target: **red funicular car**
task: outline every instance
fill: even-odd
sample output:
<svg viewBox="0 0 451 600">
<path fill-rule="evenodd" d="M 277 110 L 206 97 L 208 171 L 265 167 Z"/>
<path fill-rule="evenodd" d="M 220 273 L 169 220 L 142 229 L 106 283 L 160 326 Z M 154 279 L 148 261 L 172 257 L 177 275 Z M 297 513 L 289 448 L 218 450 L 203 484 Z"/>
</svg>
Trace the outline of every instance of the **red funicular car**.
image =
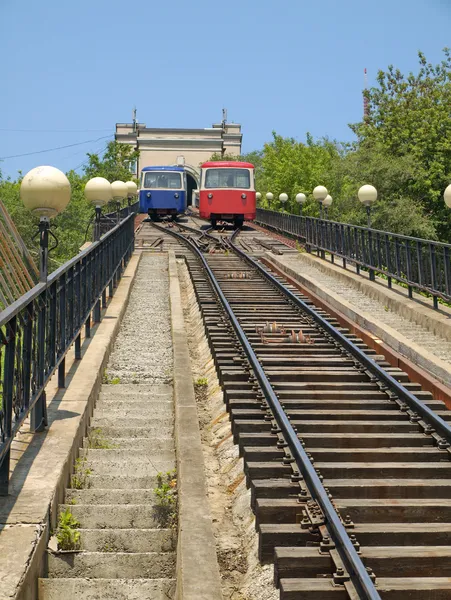
<svg viewBox="0 0 451 600">
<path fill-rule="evenodd" d="M 256 215 L 256 200 L 254 176 L 254 165 L 245 162 L 224 161 L 220 162 L 207 162 L 201 165 L 199 211 L 200 217 L 209 220 L 214 228 L 219 220 L 223 220 L 233 222 L 236 228 L 242 226 L 245 220 L 253 220 Z"/>
</svg>

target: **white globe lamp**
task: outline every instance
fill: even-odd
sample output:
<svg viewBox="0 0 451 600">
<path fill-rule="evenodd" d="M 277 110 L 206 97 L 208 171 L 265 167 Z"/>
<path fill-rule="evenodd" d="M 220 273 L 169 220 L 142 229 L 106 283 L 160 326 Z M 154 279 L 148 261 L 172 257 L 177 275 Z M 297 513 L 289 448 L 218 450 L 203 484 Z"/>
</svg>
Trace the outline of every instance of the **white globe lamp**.
<svg viewBox="0 0 451 600">
<path fill-rule="evenodd" d="M 114 181 L 111 185 L 112 191 L 112 196 L 115 201 L 120 201 L 127 197 L 128 190 L 127 186 L 124 182 L 117 180 L 118 181 Z"/>
<path fill-rule="evenodd" d="M 316 186 L 313 191 L 313 195 L 316 200 L 321 203 L 324 201 L 328 194 L 328 191 L 326 187 L 322 186 Z"/>
<path fill-rule="evenodd" d="M 52 218 L 56 216 L 66 208 L 69 203 L 71 194 L 71 188 L 69 180 L 63 172 L 56 168 L 51 166 L 41 166 L 33 169 L 28 172 L 23 179 L 20 188 L 20 196 L 25 207 L 29 209 L 33 214 L 41 218 Z"/>
<path fill-rule="evenodd" d="M 451 208 L 451 184 L 449 185 L 448 185 L 444 192 L 444 199 L 445 203 L 448 208 Z"/>
<path fill-rule="evenodd" d="M 100 240 L 100 224 L 102 207 L 112 199 L 112 188 L 110 182 L 106 179 L 102 177 L 96 177 L 91 179 L 86 183 L 84 192 L 85 198 L 93 204 L 94 204 L 96 213 L 94 232 L 94 241 Z"/>
<path fill-rule="evenodd" d="M 108 180 L 102 177 L 96 177 L 91 179 L 86 183 L 84 191 L 85 198 L 97 207 L 102 207 L 113 199 L 113 193 L 112 186 Z"/>
<path fill-rule="evenodd" d="M 138 188 L 135 182 L 131 181 L 127 181 L 126 183 L 127 191 L 127 196 L 130 200 L 131 199 L 136 196 L 138 192 Z"/>
<path fill-rule="evenodd" d="M 40 282 L 46 282 L 48 271 L 48 243 L 50 223 L 50 219 L 56 216 L 64 210 L 70 202 L 71 188 L 69 180 L 63 172 L 51 166 L 41 166 L 33 169 L 26 174 L 22 181 L 20 188 L 20 196 L 25 207 L 29 209 L 32 213 L 40 218 L 39 227 L 40 249 Z"/>
<path fill-rule="evenodd" d="M 364 185 L 359 188 L 358 193 L 358 197 L 361 203 L 366 207 L 367 217 L 367 224 L 368 228 L 371 228 L 371 207 L 373 203 L 377 200 L 377 190 L 374 186 L 370 185 Z"/>
<path fill-rule="evenodd" d="M 322 218 L 323 214 L 323 203 L 326 198 L 328 194 L 328 191 L 326 187 L 322 186 L 316 186 L 313 191 L 313 195 L 315 199 L 316 200 L 317 200 L 320 206 L 320 218 Z"/>
</svg>

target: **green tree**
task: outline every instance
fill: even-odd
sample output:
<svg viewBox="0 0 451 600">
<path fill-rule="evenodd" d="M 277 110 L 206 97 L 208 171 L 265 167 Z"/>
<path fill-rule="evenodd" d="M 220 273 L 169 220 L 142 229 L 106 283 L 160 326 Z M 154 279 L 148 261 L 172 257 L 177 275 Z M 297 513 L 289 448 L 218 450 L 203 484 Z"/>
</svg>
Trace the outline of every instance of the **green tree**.
<svg viewBox="0 0 451 600">
<path fill-rule="evenodd" d="M 139 156 L 139 151 L 134 149 L 131 145 L 119 143 L 115 141 L 108 142 L 107 149 L 101 158 L 98 154 L 87 154 L 89 160 L 87 164 L 84 168 L 84 173 L 87 179 L 98 176 L 106 178 L 111 182 L 118 180 L 123 181 L 127 181 L 131 179 L 131 173 L 136 162 Z"/>
<path fill-rule="evenodd" d="M 449 48 L 444 48 L 444 60 L 436 65 L 429 63 L 423 53 L 419 52 L 419 73 L 405 75 L 390 65 L 386 72 L 380 70 L 377 78 L 378 86 L 366 91 L 369 104 L 369 115 L 364 121 L 350 126 L 357 136 L 357 151 L 374 154 L 386 161 L 405 159 L 408 165 L 409 177 L 403 177 L 402 195 L 424 209 L 426 215 L 431 218 L 440 238 L 450 239 L 451 221 L 448 210 L 443 203 L 442 194 L 451 177 L 451 76 L 451 56 Z"/>
<path fill-rule="evenodd" d="M 304 214 L 318 216 L 318 207 L 311 195 L 313 188 L 319 184 L 325 184 L 333 193 L 335 183 L 331 175 L 333 164 L 340 159 L 342 152 L 340 145 L 326 138 L 316 141 L 307 133 L 306 143 L 299 142 L 292 138 L 284 138 L 273 131 L 273 140 L 264 146 L 261 158 L 261 170 L 257 179 L 257 188 L 262 194 L 262 206 L 269 207 L 265 197 L 266 191 L 274 194 L 274 200 L 271 204 L 271 208 L 279 209 L 278 195 L 283 192 L 288 193 L 289 199 L 286 209 L 294 213 L 298 210 L 295 200 L 296 193 L 302 192 L 310 197 L 304 208 Z"/>
</svg>

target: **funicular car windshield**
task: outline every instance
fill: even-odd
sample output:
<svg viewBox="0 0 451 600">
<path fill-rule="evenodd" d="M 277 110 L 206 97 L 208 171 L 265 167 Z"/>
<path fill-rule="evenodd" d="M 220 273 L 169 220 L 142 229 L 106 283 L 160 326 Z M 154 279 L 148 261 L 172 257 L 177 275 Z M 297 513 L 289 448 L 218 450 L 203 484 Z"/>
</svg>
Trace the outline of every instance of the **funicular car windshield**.
<svg viewBox="0 0 451 600">
<path fill-rule="evenodd" d="M 210 168 L 206 171 L 205 184 L 205 188 L 229 188 L 250 189 L 250 175 L 249 170 L 241 168 Z"/>
<path fill-rule="evenodd" d="M 182 189 L 181 174 L 178 172 L 146 172 L 144 179 L 143 188 L 150 189 Z"/>
</svg>

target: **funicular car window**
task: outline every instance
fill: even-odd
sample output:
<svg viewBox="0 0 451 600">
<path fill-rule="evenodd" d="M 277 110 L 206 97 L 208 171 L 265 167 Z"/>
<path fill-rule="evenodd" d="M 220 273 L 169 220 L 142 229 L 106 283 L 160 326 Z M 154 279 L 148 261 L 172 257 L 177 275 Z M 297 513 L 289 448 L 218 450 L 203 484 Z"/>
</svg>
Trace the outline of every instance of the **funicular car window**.
<svg viewBox="0 0 451 600">
<path fill-rule="evenodd" d="M 248 169 L 232 168 L 211 168 L 206 171 L 205 184 L 205 188 L 231 188 L 250 189 L 250 175 Z"/>
<path fill-rule="evenodd" d="M 177 172 L 147 172 L 145 175 L 143 187 L 147 189 L 182 189 L 181 180 L 181 174 Z"/>
</svg>

